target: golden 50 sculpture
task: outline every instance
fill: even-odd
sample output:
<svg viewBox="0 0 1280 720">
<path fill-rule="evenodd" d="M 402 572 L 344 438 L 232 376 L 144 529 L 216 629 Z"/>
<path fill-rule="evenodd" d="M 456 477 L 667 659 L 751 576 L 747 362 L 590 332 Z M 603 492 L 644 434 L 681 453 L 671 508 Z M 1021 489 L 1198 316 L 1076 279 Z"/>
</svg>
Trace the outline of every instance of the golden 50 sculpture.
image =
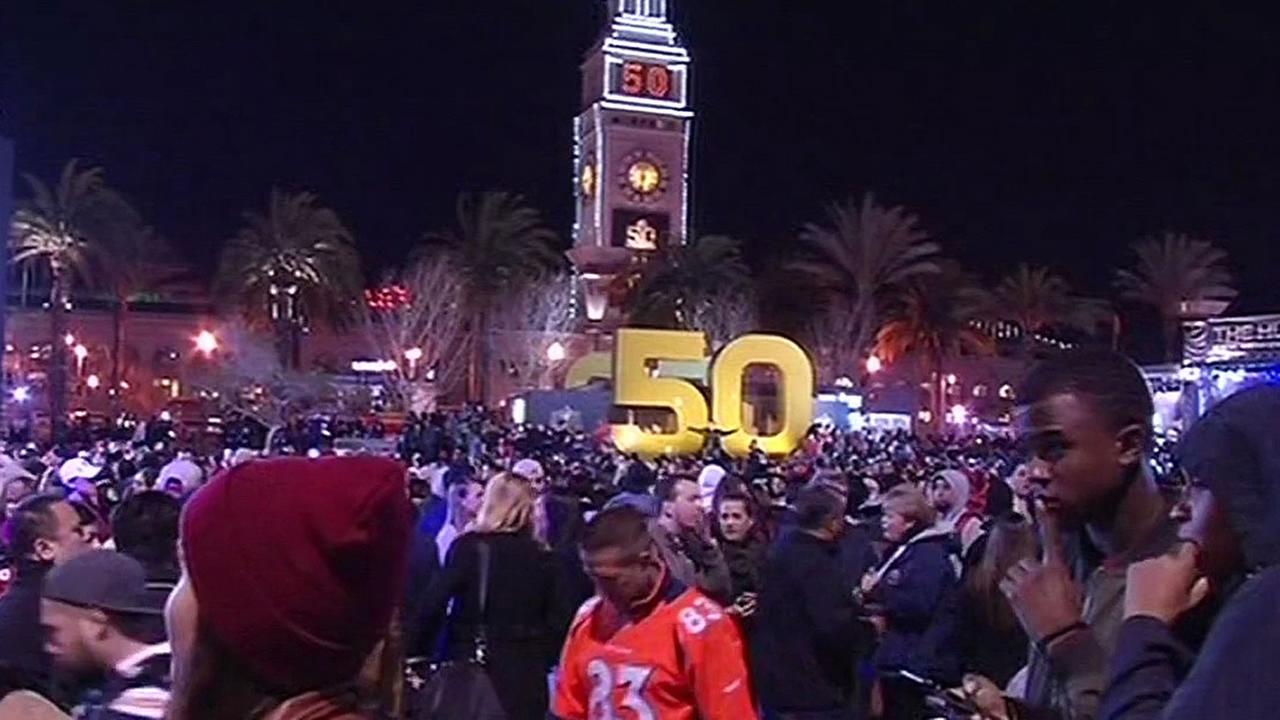
<svg viewBox="0 0 1280 720">
<path fill-rule="evenodd" d="M 670 410 L 676 420 L 672 432 L 654 432 L 632 424 L 613 425 L 613 440 L 621 450 L 646 456 L 699 453 L 708 432 L 722 432 L 724 448 L 734 456 L 746 456 L 753 442 L 769 455 L 785 455 L 799 445 L 812 421 L 814 381 L 812 363 L 803 349 L 788 338 L 757 333 L 742 336 L 725 345 L 712 359 L 709 375 L 710 404 L 699 387 L 683 377 L 659 377 L 651 369 L 660 361 L 706 361 L 707 341 L 701 332 L 639 329 L 620 329 L 616 335 L 613 363 L 614 405 L 630 408 Z M 778 432 L 770 435 L 755 435 L 746 427 L 743 409 L 743 378 L 749 365 L 770 365 L 778 369 L 782 416 Z"/>
</svg>

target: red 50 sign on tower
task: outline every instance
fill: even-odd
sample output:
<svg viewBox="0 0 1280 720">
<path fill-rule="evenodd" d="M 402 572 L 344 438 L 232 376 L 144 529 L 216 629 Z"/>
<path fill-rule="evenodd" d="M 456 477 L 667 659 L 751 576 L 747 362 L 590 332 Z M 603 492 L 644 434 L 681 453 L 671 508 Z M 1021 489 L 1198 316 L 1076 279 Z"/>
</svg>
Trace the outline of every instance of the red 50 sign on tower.
<svg viewBox="0 0 1280 720">
<path fill-rule="evenodd" d="M 760 334 L 745 335 L 725 345 L 713 358 L 707 376 L 707 395 L 697 384 L 684 377 L 662 377 L 655 371 L 660 361 L 706 361 L 707 341 L 700 332 L 638 329 L 619 329 L 615 340 L 613 364 L 614 405 L 635 410 L 652 409 L 669 411 L 675 422 L 666 422 L 661 431 L 634 424 L 614 424 L 612 437 L 619 449 L 647 456 L 696 453 L 702 448 L 708 428 L 724 433 L 724 448 L 735 456 L 746 456 L 753 442 L 770 455 L 786 455 L 799 445 L 812 421 L 814 380 L 811 360 L 799 345 L 783 337 Z M 743 380 L 749 366 L 764 365 L 775 367 L 779 380 L 779 430 L 766 436 L 754 433 L 744 411 Z"/>
</svg>

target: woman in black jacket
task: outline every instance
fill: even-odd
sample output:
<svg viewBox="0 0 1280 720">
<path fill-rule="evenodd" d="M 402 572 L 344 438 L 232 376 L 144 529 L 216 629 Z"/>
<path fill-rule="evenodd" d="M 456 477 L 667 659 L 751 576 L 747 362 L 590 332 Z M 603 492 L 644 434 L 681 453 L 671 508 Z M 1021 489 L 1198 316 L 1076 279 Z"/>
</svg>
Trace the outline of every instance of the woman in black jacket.
<svg viewBox="0 0 1280 720">
<path fill-rule="evenodd" d="M 724 555 L 730 576 L 730 590 L 729 597 L 732 605 L 745 610 L 753 610 L 756 598 L 762 583 L 761 578 L 768 551 L 768 544 L 762 528 L 757 522 L 758 510 L 751 497 L 737 487 L 731 487 L 728 491 L 716 494 L 714 510 L 714 533 Z M 744 612 L 743 616 L 749 616 L 751 612 Z"/>
<path fill-rule="evenodd" d="M 437 631 L 447 608 L 445 660 L 465 660 L 473 657 L 477 635 L 482 625 L 487 639 L 486 668 L 510 720 L 544 720 L 548 706 L 547 673 L 554 663 L 572 613 L 559 590 L 557 566 L 551 552 L 536 540 L 533 533 L 534 494 L 527 480 L 504 472 L 489 480 L 475 525 L 456 540 L 442 569 L 430 586 L 423 604 L 428 619 L 422 630 L 429 636 Z M 480 546 L 488 546 L 489 563 L 486 607 L 482 618 L 479 606 Z"/>
</svg>

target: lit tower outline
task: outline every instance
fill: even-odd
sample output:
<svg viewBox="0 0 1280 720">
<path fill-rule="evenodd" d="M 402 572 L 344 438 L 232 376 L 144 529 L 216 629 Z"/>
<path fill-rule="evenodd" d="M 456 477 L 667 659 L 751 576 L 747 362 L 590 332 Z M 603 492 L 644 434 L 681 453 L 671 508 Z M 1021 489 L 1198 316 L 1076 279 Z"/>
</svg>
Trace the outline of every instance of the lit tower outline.
<svg viewBox="0 0 1280 720">
<path fill-rule="evenodd" d="M 606 315 L 610 285 L 627 268 L 666 246 L 686 241 L 689 224 L 689 149 L 694 114 L 690 106 L 690 58 L 668 16 L 668 0 L 610 0 L 608 24 L 598 43 L 589 51 L 582 66 L 584 108 L 574 120 L 574 182 L 575 202 L 574 248 L 569 252 L 586 290 L 588 319 L 599 322 Z"/>
</svg>

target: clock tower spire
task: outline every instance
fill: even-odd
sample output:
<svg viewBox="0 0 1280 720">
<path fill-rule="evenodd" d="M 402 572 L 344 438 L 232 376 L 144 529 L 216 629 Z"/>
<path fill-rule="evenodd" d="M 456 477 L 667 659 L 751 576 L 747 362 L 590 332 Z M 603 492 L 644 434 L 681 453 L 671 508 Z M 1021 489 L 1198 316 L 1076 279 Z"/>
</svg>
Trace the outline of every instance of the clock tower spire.
<svg viewBox="0 0 1280 720">
<path fill-rule="evenodd" d="M 690 58 L 669 18 L 669 0 L 610 0 L 608 25 L 582 65 L 583 88 L 582 109 L 574 121 L 574 188 L 577 198 L 572 257 L 588 288 L 588 318 L 601 320 L 609 303 L 598 298 L 592 303 L 590 283 L 624 272 L 626 267 L 669 245 L 684 242 L 688 227 L 689 144 L 694 114 L 690 105 Z"/>
</svg>

